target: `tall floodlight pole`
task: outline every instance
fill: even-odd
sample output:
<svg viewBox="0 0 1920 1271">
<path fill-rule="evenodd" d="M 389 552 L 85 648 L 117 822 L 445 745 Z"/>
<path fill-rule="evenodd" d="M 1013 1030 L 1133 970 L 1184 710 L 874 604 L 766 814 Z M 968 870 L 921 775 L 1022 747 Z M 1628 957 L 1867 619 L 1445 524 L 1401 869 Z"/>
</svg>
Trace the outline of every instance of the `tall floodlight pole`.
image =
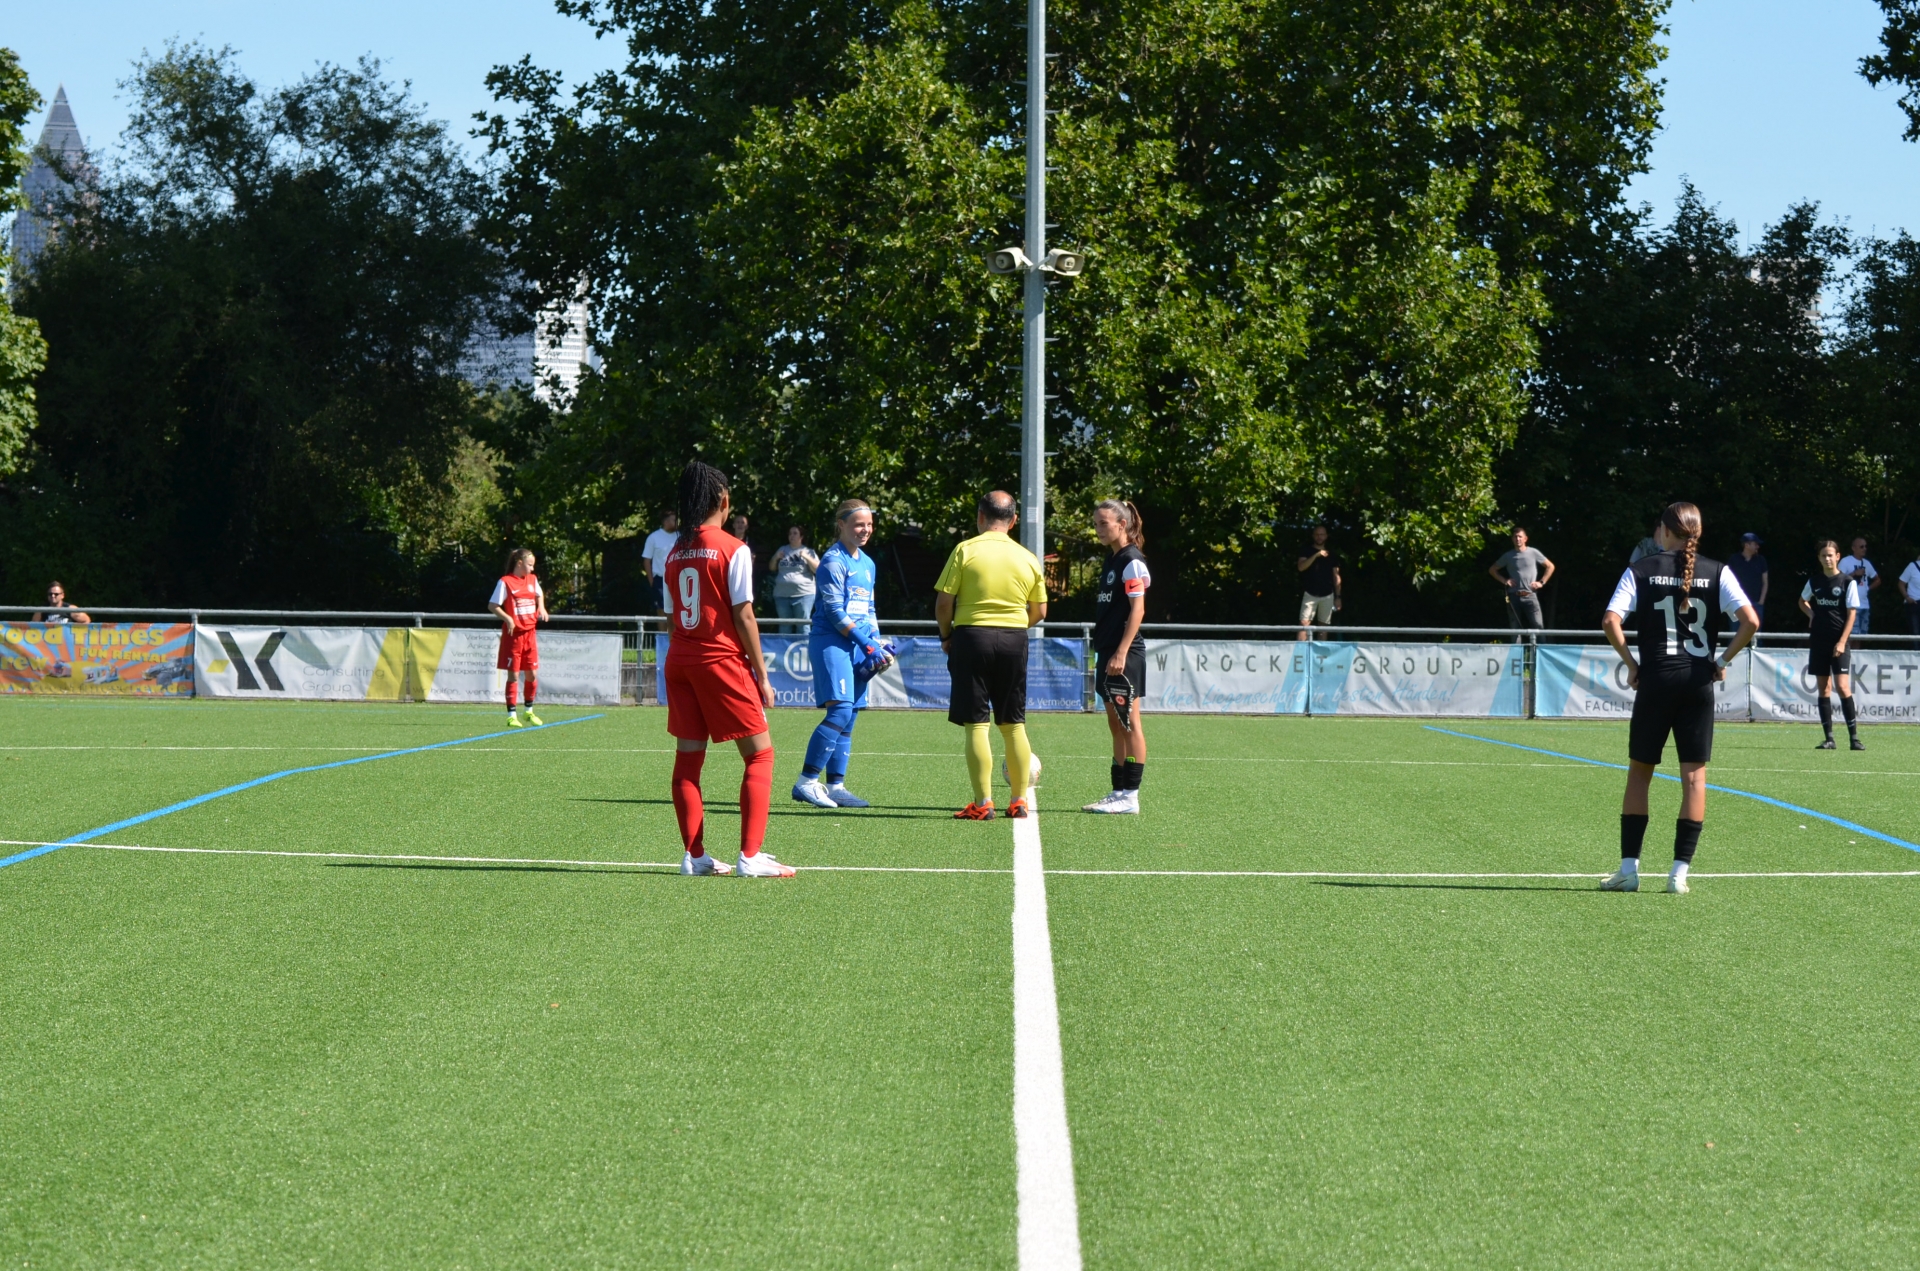
<svg viewBox="0 0 1920 1271">
<path fill-rule="evenodd" d="M 1045 304 L 1047 283 L 1041 266 L 1046 260 L 1046 94 L 1047 76 L 1045 0 L 1028 0 L 1028 46 L 1025 250 L 1029 263 L 1023 278 L 1022 441 L 1021 488 L 1023 544 L 1043 562 L 1045 554 L 1046 334 Z"/>
</svg>

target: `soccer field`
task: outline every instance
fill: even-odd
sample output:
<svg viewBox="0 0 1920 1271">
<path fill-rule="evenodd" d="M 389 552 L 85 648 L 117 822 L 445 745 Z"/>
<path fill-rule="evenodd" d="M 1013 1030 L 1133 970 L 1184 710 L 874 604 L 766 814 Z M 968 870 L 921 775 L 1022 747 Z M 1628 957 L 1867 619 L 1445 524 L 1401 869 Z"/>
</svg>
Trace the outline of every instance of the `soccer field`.
<svg viewBox="0 0 1920 1271">
<path fill-rule="evenodd" d="M 786 801 L 813 712 L 774 712 L 779 763 L 769 848 L 801 871 L 792 881 L 680 877 L 662 712 L 552 710 L 547 728 L 291 775 L 0 869 L 0 1267 L 1015 1267 L 1013 822 L 953 822 L 967 792 L 958 731 L 933 714 L 868 712 L 849 783 L 876 807 L 830 814 Z M 1080 1234 L 1087 1267 L 1911 1267 L 1920 1263 L 1920 860 L 1920 729 L 1866 729 L 1867 753 L 1815 753 L 1811 727 L 1722 726 L 1712 780 L 1777 802 L 1713 795 L 1690 896 L 1660 894 L 1679 787 L 1656 782 L 1645 892 L 1603 895 L 1594 882 L 1616 863 L 1621 772 L 1559 756 L 1621 761 L 1624 725 L 1156 716 L 1141 817 L 1080 814 L 1107 786 L 1106 729 L 1098 717 L 1038 716 L 1041 838 Z M 0 698 L 1 857 L 283 770 L 498 733 L 493 708 Z M 732 859 L 739 758 L 722 746 L 708 760 L 709 842 Z"/>
</svg>

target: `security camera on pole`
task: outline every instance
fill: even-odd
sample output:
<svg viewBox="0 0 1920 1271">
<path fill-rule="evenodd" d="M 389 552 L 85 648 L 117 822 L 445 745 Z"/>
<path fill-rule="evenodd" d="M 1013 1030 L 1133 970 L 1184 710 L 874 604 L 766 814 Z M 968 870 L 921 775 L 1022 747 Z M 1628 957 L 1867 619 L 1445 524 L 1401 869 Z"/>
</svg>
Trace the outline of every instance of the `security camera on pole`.
<svg viewBox="0 0 1920 1271">
<path fill-rule="evenodd" d="M 1044 561 L 1046 425 L 1045 320 L 1046 273 L 1071 278 L 1083 273 L 1087 257 L 1079 252 L 1046 249 L 1046 77 L 1045 0 L 1028 0 L 1028 68 L 1025 244 L 989 252 L 985 260 L 991 273 L 1023 274 L 1022 463 L 1020 487 L 1022 542 L 1036 557 Z"/>
</svg>

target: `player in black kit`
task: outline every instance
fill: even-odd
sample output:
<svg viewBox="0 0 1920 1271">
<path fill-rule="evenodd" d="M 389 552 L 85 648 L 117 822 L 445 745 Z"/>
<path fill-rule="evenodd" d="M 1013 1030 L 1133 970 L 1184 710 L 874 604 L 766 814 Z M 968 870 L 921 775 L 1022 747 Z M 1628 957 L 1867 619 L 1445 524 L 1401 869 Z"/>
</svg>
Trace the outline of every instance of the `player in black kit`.
<svg viewBox="0 0 1920 1271">
<path fill-rule="evenodd" d="M 1841 574 L 1839 567 L 1840 555 L 1834 540 L 1822 540 L 1818 557 L 1824 576 L 1807 582 L 1801 594 L 1800 606 L 1810 619 L 1808 671 L 1816 677 L 1818 711 L 1825 738 L 1816 749 L 1835 750 L 1829 683 L 1836 682 L 1852 751 L 1865 750 L 1858 736 L 1856 706 L 1850 690 L 1850 651 L 1848 647 L 1858 612 L 1866 606 L 1857 582 Z"/>
<path fill-rule="evenodd" d="M 1082 807 L 1090 813 L 1139 813 L 1139 795 L 1147 754 L 1140 703 L 1147 673 L 1144 646 L 1138 635 L 1151 576 L 1143 552 L 1144 535 L 1141 516 L 1132 503 L 1105 499 L 1094 507 L 1095 533 L 1111 553 L 1101 567 L 1092 642 L 1096 657 L 1095 682 L 1098 695 L 1105 700 L 1112 745 L 1112 791 L 1105 797 Z"/>
<path fill-rule="evenodd" d="M 1603 620 L 1605 634 L 1628 667 L 1630 684 L 1636 691 L 1630 726 L 1629 770 L 1621 817 L 1621 867 L 1600 884 L 1604 890 L 1638 891 L 1639 859 L 1648 821 L 1648 790 L 1671 732 L 1681 768 L 1682 802 L 1675 833 L 1674 860 L 1666 891 L 1687 893 L 1687 876 L 1703 826 L 1706 802 L 1706 770 L 1712 750 L 1715 684 L 1725 678 L 1727 665 L 1752 639 L 1758 628 L 1757 616 L 1733 572 L 1721 563 L 1697 557 L 1702 518 L 1696 505 L 1678 501 L 1665 508 L 1656 535 L 1659 551 L 1634 562 L 1622 576 Z M 1723 656 L 1716 657 L 1716 636 L 1722 612 L 1737 614 L 1741 627 Z M 1638 611 L 1637 661 L 1621 629 L 1625 615 Z"/>
</svg>

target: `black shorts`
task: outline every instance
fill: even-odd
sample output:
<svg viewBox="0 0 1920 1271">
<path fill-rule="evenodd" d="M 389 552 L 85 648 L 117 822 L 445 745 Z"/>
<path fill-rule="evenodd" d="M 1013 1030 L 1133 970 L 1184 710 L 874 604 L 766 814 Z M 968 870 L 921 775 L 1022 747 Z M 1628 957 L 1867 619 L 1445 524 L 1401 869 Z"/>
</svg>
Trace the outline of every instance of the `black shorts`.
<svg viewBox="0 0 1920 1271">
<path fill-rule="evenodd" d="M 983 723 L 1010 724 L 1025 723 L 1029 637 L 1026 629 L 968 626 L 953 627 L 948 647 L 948 664 L 951 680 L 949 722 L 962 725 Z"/>
<path fill-rule="evenodd" d="M 1711 760 L 1715 704 L 1715 686 L 1711 683 L 1695 686 L 1665 686 L 1643 682 L 1636 694 L 1631 715 L 1629 753 L 1631 760 L 1656 766 L 1662 762 L 1667 736 L 1672 734 L 1679 763 L 1705 763 Z"/>
<path fill-rule="evenodd" d="M 1142 642 L 1137 639 L 1131 643 L 1125 662 L 1124 675 L 1130 686 L 1134 705 L 1137 710 L 1139 699 L 1145 694 L 1146 670 L 1146 660 Z M 1095 650 L 1094 681 L 1097 695 L 1103 700 L 1109 700 L 1107 668 L 1113 649 Z"/>
<path fill-rule="evenodd" d="M 1817 676 L 1828 676 L 1838 674 L 1851 674 L 1851 648 L 1835 656 L 1830 643 L 1816 640 L 1809 648 L 1808 673 Z"/>
</svg>

